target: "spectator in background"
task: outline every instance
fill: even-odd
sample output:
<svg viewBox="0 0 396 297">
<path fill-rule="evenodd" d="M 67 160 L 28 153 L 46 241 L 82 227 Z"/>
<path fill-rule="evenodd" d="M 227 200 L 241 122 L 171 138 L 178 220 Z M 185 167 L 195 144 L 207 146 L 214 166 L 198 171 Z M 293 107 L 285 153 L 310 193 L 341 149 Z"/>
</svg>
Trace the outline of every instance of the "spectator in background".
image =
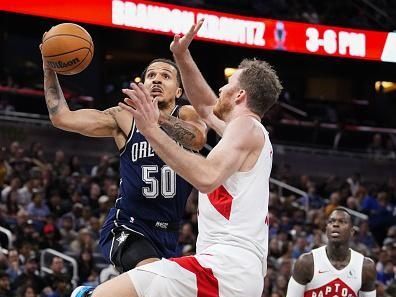
<svg viewBox="0 0 396 297">
<path fill-rule="evenodd" d="M 69 277 L 67 276 L 67 272 L 63 259 L 57 256 L 55 256 L 51 259 L 50 270 L 51 268 L 51 273 L 47 273 L 44 278 L 47 285 L 51 287 L 52 291 L 49 295 L 49 297 L 53 296 L 54 297 L 62 297 L 66 295 L 63 295 L 65 288 L 68 284 L 70 281 Z"/>
<path fill-rule="evenodd" d="M 389 158 L 390 159 L 396 159 L 396 136 L 392 134 L 388 134 L 390 135 L 387 137 L 384 150 L 385 150 L 385 156 Z"/>
<path fill-rule="evenodd" d="M 101 189 L 98 183 L 92 183 L 90 188 L 89 199 L 89 206 L 93 209 L 98 209 L 98 200 L 101 194 Z"/>
<path fill-rule="evenodd" d="M 97 244 L 93 239 L 91 232 L 86 228 L 82 228 L 79 232 L 78 237 L 77 239 L 70 243 L 70 249 L 73 253 L 78 254 L 80 254 L 83 250 L 88 249 L 93 251 L 96 250 Z"/>
<path fill-rule="evenodd" d="M 60 222 L 60 226 L 59 230 L 60 234 L 60 243 L 65 251 L 69 251 L 70 243 L 72 242 L 77 238 L 78 234 L 73 228 L 73 218 L 69 215 L 65 215 L 61 218 Z"/>
<path fill-rule="evenodd" d="M 304 208 L 307 204 L 309 209 L 321 209 L 325 204 L 324 199 L 320 197 L 317 193 L 316 187 L 314 183 L 310 182 L 308 185 L 307 191 L 307 195 L 305 196 L 300 197 L 298 201 L 303 208 Z"/>
<path fill-rule="evenodd" d="M 357 234 L 355 234 L 354 239 L 355 244 L 359 243 L 364 245 L 369 249 L 371 250 L 378 247 L 377 243 L 374 238 L 369 229 L 369 226 L 368 221 L 364 221 L 359 224 Z"/>
<path fill-rule="evenodd" d="M 350 191 L 353 196 L 355 196 L 361 184 L 361 177 L 359 173 L 356 173 L 351 176 L 346 179 L 348 180 L 346 180 L 350 187 Z"/>
<path fill-rule="evenodd" d="M 0 297 L 11 297 L 15 296 L 10 287 L 10 279 L 9 275 L 5 272 L 4 271 L 0 271 Z"/>
<path fill-rule="evenodd" d="M 43 278 L 39 275 L 38 270 L 38 259 L 35 255 L 31 255 L 26 261 L 24 266 L 24 270 L 23 273 L 18 276 L 13 283 L 13 289 L 16 289 L 25 286 L 30 286 L 37 292 L 41 292 L 44 288 L 46 285 L 46 283 Z"/>
<path fill-rule="evenodd" d="M 34 287 L 27 285 L 24 286 L 19 288 L 18 288 L 16 293 L 16 297 L 38 297 L 38 294 Z"/>
<path fill-rule="evenodd" d="M 94 269 L 94 262 L 92 252 L 89 248 L 85 248 L 80 254 L 78 261 L 79 265 L 79 283 L 83 283 L 87 282 L 89 277 L 92 273 Z"/>
<path fill-rule="evenodd" d="M 69 161 L 69 166 L 72 173 L 84 174 L 85 172 L 81 165 L 81 163 L 79 157 L 76 155 L 72 155 Z"/>
<path fill-rule="evenodd" d="M 107 216 L 108 212 L 111 207 L 112 203 L 110 201 L 109 197 L 105 195 L 102 195 L 98 200 L 98 204 L 99 204 L 97 212 L 97 215 L 100 223 L 102 226 Z"/>
<path fill-rule="evenodd" d="M 119 273 L 112 264 L 109 265 L 103 269 L 102 270 L 100 273 L 99 279 L 99 283 L 102 283 L 111 279 L 119 275 Z"/>
<path fill-rule="evenodd" d="M 0 147 L 0 188 L 1 190 L 3 186 L 6 179 L 12 172 L 12 171 L 11 167 L 5 157 L 6 149 L 5 147 Z"/>
<path fill-rule="evenodd" d="M 115 176 L 115 172 L 111 166 L 110 165 L 110 159 L 109 155 L 105 154 L 100 157 L 100 161 L 99 164 L 94 166 L 91 171 L 91 176 L 96 177 L 113 176 Z"/>
<path fill-rule="evenodd" d="M 387 286 L 391 284 L 391 283 L 395 281 L 395 274 L 394 267 L 392 261 L 391 262 L 390 260 L 386 262 L 384 266 L 384 269 L 377 274 L 377 277 L 378 281 L 379 281 Z"/>
<path fill-rule="evenodd" d="M 324 212 L 325 217 L 328 217 L 333 210 L 337 208 L 340 204 L 341 198 L 340 194 L 337 190 L 337 192 L 333 192 L 330 196 L 329 200 L 330 200 L 328 205 L 325 207 Z"/>
<path fill-rule="evenodd" d="M 374 159 L 382 158 L 383 157 L 385 152 L 383 144 L 383 139 L 381 134 L 377 133 L 375 134 L 374 134 L 371 142 L 368 146 L 367 148 L 367 152 L 371 154 Z"/>
<path fill-rule="evenodd" d="M 11 282 L 15 281 L 16 278 L 23 273 L 21 262 L 20 260 L 18 251 L 16 249 L 12 249 L 8 251 L 8 267 L 6 271 L 7 274 L 9 275 L 10 279 Z"/>
<path fill-rule="evenodd" d="M 16 218 L 16 216 L 20 208 L 19 204 L 18 203 L 18 191 L 16 190 L 10 190 L 12 191 L 8 192 L 6 199 L 6 211 L 8 218 L 9 222 L 12 223 Z"/>
<path fill-rule="evenodd" d="M 10 185 L 5 186 L 3 190 L 2 188 L 1 195 L 1 201 L 4 203 L 6 203 L 8 195 L 11 192 L 17 192 L 17 194 L 21 186 L 21 180 L 18 176 L 14 176 L 11 180 L 9 184 Z"/>
<path fill-rule="evenodd" d="M 63 151 L 61 150 L 57 150 L 55 153 L 54 162 L 53 160 L 52 165 L 53 171 L 54 171 L 56 176 L 60 176 L 63 171 L 64 173 L 64 169 L 67 165 L 65 159 L 65 155 Z"/>
<path fill-rule="evenodd" d="M 50 213 L 50 211 L 44 200 L 44 194 L 42 189 L 33 189 L 33 194 L 32 201 L 27 207 L 27 211 L 29 215 L 39 226 L 43 225 L 46 219 L 46 218 Z"/>
<path fill-rule="evenodd" d="M 386 236 L 386 237 L 383 242 L 383 245 L 396 244 L 396 222 L 395 225 L 391 226 L 388 230 Z"/>
<path fill-rule="evenodd" d="M 52 284 L 51 282 L 52 292 L 46 297 L 70 297 L 70 296 L 72 289 L 70 278 L 65 274 L 57 274 L 53 279 Z"/>
<path fill-rule="evenodd" d="M 191 222 L 186 222 L 182 224 L 180 234 L 179 232 L 179 237 L 177 251 L 177 256 L 181 256 L 194 253 L 195 249 L 196 236 L 193 232 L 193 226 Z"/>
<path fill-rule="evenodd" d="M 298 237 L 294 246 L 293 245 L 292 253 L 292 257 L 293 259 L 297 259 L 298 257 L 304 253 L 308 252 L 309 250 L 307 247 L 307 245 L 306 238 L 301 236 L 302 237 Z"/>
<path fill-rule="evenodd" d="M 48 248 L 56 250 L 62 252 L 63 248 L 59 241 L 60 241 L 61 236 L 59 231 L 55 223 L 54 217 L 52 215 L 48 215 L 50 216 L 47 216 L 45 224 L 42 230 L 43 238 L 41 238 L 40 247 L 42 249 Z"/>
</svg>

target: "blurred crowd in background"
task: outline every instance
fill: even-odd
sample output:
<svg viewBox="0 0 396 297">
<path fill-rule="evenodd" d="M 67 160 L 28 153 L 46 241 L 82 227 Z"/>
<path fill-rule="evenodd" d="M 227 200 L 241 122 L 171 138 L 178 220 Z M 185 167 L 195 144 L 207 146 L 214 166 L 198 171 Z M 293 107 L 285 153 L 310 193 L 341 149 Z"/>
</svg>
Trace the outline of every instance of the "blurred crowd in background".
<svg viewBox="0 0 396 297">
<path fill-rule="evenodd" d="M 96 285 L 118 274 L 104 259 L 98 247 L 99 230 L 108 212 L 117 197 L 119 184 L 118 167 L 118 156 L 102 155 L 92 167 L 77 149 L 73 155 L 47 147 L 40 143 L 19 143 L 15 141 L 6 146 L 0 145 L 0 297 L 68 297 L 75 286 L 82 284 Z M 353 217 L 356 231 L 352 247 L 375 261 L 377 270 L 377 297 L 396 297 L 396 175 L 391 171 L 388 178 L 373 183 L 360 172 L 348 177 L 330 176 L 326 177 L 303 175 L 293 175 L 290 166 L 274 164 L 271 176 L 307 193 L 299 195 L 271 184 L 270 203 L 270 229 L 268 267 L 263 297 L 284 297 L 294 262 L 300 255 L 326 243 L 325 228 L 327 216 L 336 206 L 345 206 L 361 214 Z M 383 162 L 393 162 L 396 158 L 396 138 L 394 113 L 394 95 L 380 91 L 374 92 L 374 78 L 369 81 L 361 80 L 360 74 L 369 75 L 374 68 L 358 68 L 351 78 L 345 77 L 342 67 L 330 75 L 345 80 L 358 91 L 343 98 L 309 98 L 304 92 L 305 80 L 296 80 L 305 73 L 301 69 L 307 65 L 298 66 L 298 76 L 281 76 L 286 86 L 279 103 L 268 113 L 264 121 L 275 143 L 325 149 L 335 154 L 341 151 L 365 153 L 362 162 L 374 159 Z M 246 15 L 323 24 L 391 31 L 396 29 L 396 0 L 363 0 L 341 1 L 297 0 L 166 0 L 160 1 Z M 12 113 L 17 118 L 22 113 L 31 113 L 30 120 L 44 119 L 48 127 L 47 110 L 43 99 L 41 62 L 37 47 L 36 27 L 28 25 L 34 33 L 14 31 L 20 24 L 18 16 L 4 18 L 0 52 L 0 116 L 7 121 Z M 113 105 L 119 100 L 121 87 L 127 87 L 132 78 L 129 68 L 138 68 L 135 60 L 129 61 L 121 60 L 114 64 L 119 51 L 114 51 L 113 60 L 105 60 L 108 48 L 102 50 L 102 58 L 96 71 L 97 75 L 108 74 L 107 78 L 90 81 L 78 78 L 72 83 L 69 77 L 64 86 L 64 95 L 72 109 L 97 107 L 103 98 L 86 97 L 88 85 L 97 90 L 103 87 L 103 97 L 116 98 Z M 187 203 L 184 219 L 180 226 L 177 252 L 180 256 L 194 253 L 197 234 L 197 192 L 193 191 Z M 148 50 L 135 52 L 126 47 L 123 58 L 132 56 L 146 63 L 151 57 Z M 102 30 L 91 27 L 92 32 L 98 31 L 95 42 L 99 53 Z M 342 63 L 330 61 L 325 67 L 331 70 Z M 119 72 L 102 71 L 112 63 Z M 320 69 L 311 70 L 313 77 L 320 77 Z M 121 47 L 117 40 L 113 42 L 107 40 L 103 43 Z M 106 37 L 118 36 L 115 31 L 108 31 Z M 279 56 L 277 59 L 290 61 L 290 56 Z M 0 132 L 7 138 L 8 132 L 4 126 Z M 128 65 L 128 72 L 124 72 L 120 65 Z M 13 52 L 18 49 L 23 49 L 19 56 Z M 153 39 L 152 44 L 159 45 L 159 39 Z M 7 48 L 15 57 L 7 56 Z M 78 263 L 78 269 L 73 271 L 74 263 Z M 25 121 L 16 118 L 16 123 Z M 286 74 L 293 69 L 286 68 Z M 377 71 L 386 76 L 385 71 Z"/>
<path fill-rule="evenodd" d="M 0 297 L 29 296 L 63 297 L 69 295 L 73 287 L 79 284 L 97 284 L 117 275 L 116 271 L 101 256 L 97 243 L 100 227 L 109 209 L 113 205 L 118 193 L 118 157 L 103 155 L 94 167 L 86 167 L 78 155 L 68 156 L 60 149 L 52 156 L 48 156 L 40 143 L 33 143 L 29 147 L 13 141 L 8 147 L 3 147 L 0 153 L 0 226 L 12 232 L 12 243 L 0 232 L 1 251 L 0 256 Z M 336 207 L 341 205 L 367 215 L 369 219 L 362 219 L 354 216 L 356 231 L 352 246 L 360 252 L 376 260 L 378 296 L 396 296 L 396 178 L 390 178 L 382 183 L 374 183 L 367 181 L 358 173 L 346 179 L 334 176 L 324 179 L 307 176 L 291 176 L 288 166 L 273 169 L 273 176 L 306 192 L 302 197 L 286 190 L 280 191 L 271 184 L 270 205 L 270 228 L 268 269 L 263 296 L 268 297 L 285 296 L 287 285 L 294 262 L 300 255 L 326 243 L 324 230 L 327 215 Z M 194 253 L 197 233 L 197 194 L 195 190 L 189 198 L 179 233 L 178 255 L 188 255 Z M 68 260 L 46 252 L 48 248 L 57 251 L 78 261 L 78 274 L 74 276 Z"/>
</svg>

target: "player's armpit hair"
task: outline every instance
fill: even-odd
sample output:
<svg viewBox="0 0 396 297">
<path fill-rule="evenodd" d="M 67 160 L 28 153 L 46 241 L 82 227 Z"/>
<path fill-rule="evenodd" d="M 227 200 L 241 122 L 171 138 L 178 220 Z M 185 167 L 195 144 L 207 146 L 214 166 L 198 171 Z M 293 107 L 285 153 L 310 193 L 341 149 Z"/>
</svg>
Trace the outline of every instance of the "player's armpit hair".
<svg viewBox="0 0 396 297">
<path fill-rule="evenodd" d="M 376 290 L 374 290 L 372 291 L 367 292 L 363 291 L 359 291 L 359 297 L 376 297 Z"/>
<path fill-rule="evenodd" d="M 299 283 L 292 277 L 291 277 L 288 284 L 287 292 L 286 297 L 303 297 L 304 295 L 305 289 L 305 285 L 303 285 Z M 373 296 L 369 296 L 367 297 L 371 297 Z"/>
</svg>

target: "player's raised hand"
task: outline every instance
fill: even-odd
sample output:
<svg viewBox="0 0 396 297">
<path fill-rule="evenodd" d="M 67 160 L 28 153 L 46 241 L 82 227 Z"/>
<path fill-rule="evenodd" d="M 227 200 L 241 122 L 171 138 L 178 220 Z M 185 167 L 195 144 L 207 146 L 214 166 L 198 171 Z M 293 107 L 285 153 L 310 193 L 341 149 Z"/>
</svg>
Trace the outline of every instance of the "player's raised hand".
<svg viewBox="0 0 396 297">
<path fill-rule="evenodd" d="M 189 31 L 188 31 L 182 38 L 180 34 L 175 34 L 174 39 L 170 45 L 170 49 L 172 53 L 176 55 L 181 54 L 187 51 L 188 48 L 194 37 L 201 27 L 204 21 L 204 19 L 200 19 L 197 23 L 192 25 Z"/>
<path fill-rule="evenodd" d="M 50 70 L 50 69 L 47 64 L 42 54 L 42 43 L 39 44 L 39 49 L 42 56 L 43 64 L 43 70 Z M 44 32 L 42 39 L 43 41 L 44 39 L 44 38 L 47 32 Z"/>
<path fill-rule="evenodd" d="M 123 89 L 122 92 L 129 97 L 124 99 L 124 103 L 120 102 L 119 106 L 133 115 L 136 125 L 139 131 L 143 134 L 147 132 L 152 128 L 156 128 L 159 126 L 158 123 L 160 112 L 158 106 L 158 99 L 154 99 L 149 93 L 142 83 L 137 84 L 131 83 L 131 89 Z"/>
</svg>

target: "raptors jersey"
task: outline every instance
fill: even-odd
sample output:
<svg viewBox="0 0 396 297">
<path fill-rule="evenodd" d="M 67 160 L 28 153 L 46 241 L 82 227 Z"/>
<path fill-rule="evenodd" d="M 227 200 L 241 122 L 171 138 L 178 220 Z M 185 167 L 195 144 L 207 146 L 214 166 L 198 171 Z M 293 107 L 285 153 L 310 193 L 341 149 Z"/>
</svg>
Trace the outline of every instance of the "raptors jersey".
<svg viewBox="0 0 396 297">
<path fill-rule="evenodd" d="M 187 199 L 192 190 L 192 186 L 186 181 L 175 173 L 172 169 L 163 162 L 153 150 L 145 137 L 141 134 L 133 123 L 132 128 L 124 148 L 120 154 L 120 185 L 119 196 L 111 209 L 101 230 L 100 244 L 104 247 L 109 240 L 114 241 L 113 229 L 121 227 L 144 236 L 151 241 L 161 257 L 171 257 L 175 255 L 178 236 L 177 227 L 175 232 L 168 232 L 167 227 L 171 225 L 178 225 L 183 215 Z M 178 117 L 179 106 L 176 106 L 170 115 Z"/>
<path fill-rule="evenodd" d="M 312 280 L 306 286 L 306 291 L 303 297 L 357 297 L 362 284 L 361 281 L 364 257 L 363 255 L 350 249 L 351 255 L 349 264 L 344 268 L 340 270 L 336 269 L 330 262 L 327 256 L 325 246 L 312 250 L 314 265 L 314 274 Z"/>
<path fill-rule="evenodd" d="M 269 189 L 269 180 L 272 164 L 272 146 L 267 132 L 260 122 L 256 121 L 258 126 L 262 129 L 265 140 L 262 150 L 255 164 L 251 170 L 246 172 L 238 172 L 229 177 L 223 184 L 211 193 L 207 194 L 200 193 L 199 198 L 199 217 L 198 222 L 199 232 L 197 242 L 197 253 L 201 252 L 207 248 L 216 244 L 237 247 L 253 252 L 265 265 L 268 247 L 268 211 Z"/>
</svg>

